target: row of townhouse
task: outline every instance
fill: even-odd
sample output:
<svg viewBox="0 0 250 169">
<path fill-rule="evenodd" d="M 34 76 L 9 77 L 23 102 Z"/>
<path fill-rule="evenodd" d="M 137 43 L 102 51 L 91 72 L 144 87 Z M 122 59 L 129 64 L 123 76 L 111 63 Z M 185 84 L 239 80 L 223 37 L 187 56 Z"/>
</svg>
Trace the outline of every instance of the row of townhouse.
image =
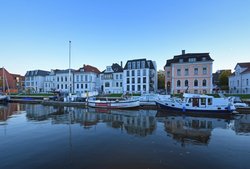
<svg viewBox="0 0 250 169">
<path fill-rule="evenodd" d="M 83 67 L 77 70 L 72 69 L 60 70 L 57 69 L 49 71 L 38 70 L 28 71 L 25 76 L 25 86 L 26 90 L 30 90 L 36 93 L 44 93 L 56 91 L 75 93 L 81 94 L 86 92 L 97 91 L 103 93 L 143 93 L 156 92 L 157 88 L 157 69 L 156 64 L 154 61 L 143 59 L 138 59 L 134 60 L 129 60 L 123 69 L 121 61 L 121 65 L 115 63 L 110 66 L 107 66 L 105 70 L 101 72 L 95 67 L 88 65 L 83 65 Z"/>
</svg>

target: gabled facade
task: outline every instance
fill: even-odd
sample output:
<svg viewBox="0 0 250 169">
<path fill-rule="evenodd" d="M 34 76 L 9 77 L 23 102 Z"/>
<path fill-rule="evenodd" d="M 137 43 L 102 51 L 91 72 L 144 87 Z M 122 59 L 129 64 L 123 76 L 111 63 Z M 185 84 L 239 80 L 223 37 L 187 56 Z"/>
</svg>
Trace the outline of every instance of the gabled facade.
<svg viewBox="0 0 250 169">
<path fill-rule="evenodd" d="M 22 91 L 23 89 L 24 91 L 24 76 L 23 76 L 16 74 L 9 73 L 5 68 L 0 68 L 0 91 L 2 92 L 17 93 Z"/>
<path fill-rule="evenodd" d="M 27 71 L 25 75 L 25 88 L 26 92 L 28 89 L 30 92 L 37 93 L 43 93 L 44 91 L 44 86 L 45 78 L 50 72 L 42 70 L 33 70 L 31 71 Z"/>
<path fill-rule="evenodd" d="M 100 72 L 96 67 L 89 65 L 83 65 L 83 67 L 78 70 L 74 72 L 74 92 L 80 95 L 84 93 L 89 92 L 98 91 L 98 85 L 97 83 L 98 79 L 98 75 Z"/>
<path fill-rule="evenodd" d="M 154 61 L 143 59 L 137 59 L 133 60 L 128 60 L 124 68 L 123 75 L 123 90 L 124 92 L 133 93 L 145 93 L 156 92 L 157 90 L 157 71 L 156 62 Z"/>
<path fill-rule="evenodd" d="M 182 93 L 186 92 L 193 93 L 212 93 L 212 72 L 213 60 L 210 56 L 209 53 L 185 53 L 185 50 L 183 50 L 181 55 L 177 55 L 172 59 L 167 60 L 165 65 L 164 68 L 166 75 L 165 85 L 166 87 L 167 93 Z"/>
<path fill-rule="evenodd" d="M 229 78 L 229 87 L 230 93 L 243 94 L 250 94 L 250 62 L 246 62 L 244 63 L 237 63 L 237 64 L 234 69 L 235 71 Z"/>
<path fill-rule="evenodd" d="M 51 77 L 50 76 L 50 80 L 53 80 L 55 84 L 51 83 L 54 88 L 55 86 L 55 90 L 58 91 L 66 93 L 74 93 L 74 75 L 75 71 L 74 69 L 70 69 L 60 70 L 57 69 L 52 71 L 53 73 Z"/>
<path fill-rule="evenodd" d="M 106 94 L 107 93 L 123 93 L 123 71 L 122 64 L 120 65 L 116 63 L 115 63 L 111 65 L 113 66 L 107 66 L 105 70 L 101 73 L 100 74 L 100 82 L 101 92 Z"/>
</svg>

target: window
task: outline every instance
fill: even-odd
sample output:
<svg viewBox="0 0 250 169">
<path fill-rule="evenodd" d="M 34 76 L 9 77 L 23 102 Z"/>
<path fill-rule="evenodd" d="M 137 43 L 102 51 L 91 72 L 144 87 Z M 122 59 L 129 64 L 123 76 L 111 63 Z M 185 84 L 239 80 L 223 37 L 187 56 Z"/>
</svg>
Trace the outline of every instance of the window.
<svg viewBox="0 0 250 169">
<path fill-rule="evenodd" d="M 59 82 L 59 77 L 57 77 L 57 82 Z"/>
<path fill-rule="evenodd" d="M 145 61 L 143 61 L 142 60 L 141 65 L 142 63 L 141 68 L 145 68 Z"/>
<path fill-rule="evenodd" d="M 127 86 L 127 91 L 131 90 L 130 89 L 130 86 L 128 84 Z"/>
<path fill-rule="evenodd" d="M 180 90 L 177 90 L 177 93 L 180 94 Z"/>
<path fill-rule="evenodd" d="M 140 77 L 137 79 L 137 83 L 141 83 L 141 79 Z"/>
<path fill-rule="evenodd" d="M 139 84 L 137 87 L 138 92 L 139 91 L 141 90 L 141 86 Z"/>
<path fill-rule="evenodd" d="M 65 82 L 67 82 L 67 76 L 65 76 Z"/>
<path fill-rule="evenodd" d="M 61 89 L 63 89 L 63 84 L 61 84 Z"/>
<path fill-rule="evenodd" d="M 65 84 L 65 89 L 67 89 L 67 84 Z"/>
<path fill-rule="evenodd" d="M 140 61 L 137 61 L 137 69 L 140 69 Z"/>
<path fill-rule="evenodd" d="M 137 62 L 132 62 L 132 69 L 135 69 L 136 63 Z"/>
<path fill-rule="evenodd" d="M 128 69 L 131 69 L 131 62 L 128 62 Z"/>
<path fill-rule="evenodd" d="M 188 80 L 185 80 L 185 87 L 188 87 Z"/>
<path fill-rule="evenodd" d="M 143 91 L 146 91 L 146 85 L 143 85 Z"/>
<path fill-rule="evenodd" d="M 105 82 L 105 87 L 110 87 L 110 83 L 109 82 Z"/>
<path fill-rule="evenodd" d="M 170 77 L 170 71 L 167 71 L 167 77 Z"/>
<path fill-rule="evenodd" d="M 135 78 L 132 78 L 132 84 L 136 83 L 135 82 Z"/>
<path fill-rule="evenodd" d="M 194 80 L 194 86 L 197 87 L 198 85 L 198 80 Z"/>
<path fill-rule="evenodd" d="M 194 93 L 197 94 L 198 94 L 198 90 L 194 90 Z"/>
<path fill-rule="evenodd" d="M 132 72 L 132 76 L 135 76 L 135 73 L 133 69 Z"/>
<path fill-rule="evenodd" d="M 116 74 L 116 78 L 118 81 L 119 77 L 118 74 Z"/>
<path fill-rule="evenodd" d="M 122 87 L 122 82 L 120 82 L 120 87 Z"/>
<path fill-rule="evenodd" d="M 127 78 L 127 83 L 130 83 L 130 78 Z"/>
<path fill-rule="evenodd" d="M 143 83 L 146 83 L 146 77 L 143 77 Z"/>
<path fill-rule="evenodd" d="M 179 59 L 179 63 L 183 63 L 183 59 Z"/>
<path fill-rule="evenodd" d="M 88 84 L 85 84 L 85 89 L 89 88 L 88 87 Z"/>
<path fill-rule="evenodd" d="M 202 86 L 206 86 L 206 81 L 205 78 L 202 82 Z"/>
<path fill-rule="evenodd" d="M 181 69 L 177 69 L 177 76 L 181 76 Z"/>
<path fill-rule="evenodd" d="M 76 81 L 79 82 L 79 77 L 80 76 L 76 75 Z"/>
<path fill-rule="evenodd" d="M 83 75 L 81 75 L 81 81 L 83 81 Z M 102 77 L 103 77 L 103 76 L 102 75 Z"/>
<path fill-rule="evenodd" d="M 63 82 L 63 77 L 61 77 L 61 82 Z"/>
<path fill-rule="evenodd" d="M 122 79 L 122 74 L 120 74 L 120 79 Z"/>
<path fill-rule="evenodd" d="M 203 94 L 206 94 L 207 92 L 207 90 L 203 90 Z"/>
<path fill-rule="evenodd" d="M 248 79 L 246 79 L 246 84 L 248 87 L 249 82 L 248 84 Z"/>
<path fill-rule="evenodd" d="M 212 98 L 208 98 L 208 105 L 212 105 Z"/>
<path fill-rule="evenodd" d="M 181 81 L 179 80 L 177 80 L 177 87 L 180 87 L 181 85 Z"/>
<path fill-rule="evenodd" d="M 206 57 L 204 57 L 203 56 L 202 61 L 206 61 Z"/>
<path fill-rule="evenodd" d="M 83 89 L 83 84 L 81 84 L 81 89 Z"/>
<path fill-rule="evenodd" d="M 137 76 L 140 76 L 140 70 L 137 70 Z"/>
<path fill-rule="evenodd" d="M 57 86 L 57 89 L 59 89 L 59 83 Z"/>
<path fill-rule="evenodd" d="M 77 84 L 77 89 L 79 89 L 79 84 Z"/>
<path fill-rule="evenodd" d="M 146 76 L 146 69 L 144 69 L 143 72 L 143 76 Z"/>
<path fill-rule="evenodd" d="M 201 105 L 206 105 L 206 98 L 201 98 Z"/>
<path fill-rule="evenodd" d="M 116 87 L 119 87 L 119 83 L 117 81 L 116 83 Z"/>
<path fill-rule="evenodd" d="M 237 85 L 239 88 L 239 80 L 237 80 Z"/>
<path fill-rule="evenodd" d="M 194 68 L 194 75 L 198 75 L 198 68 Z"/>
<path fill-rule="evenodd" d="M 185 70 L 185 76 L 188 76 L 189 74 L 189 69 L 187 67 Z"/>
<path fill-rule="evenodd" d="M 205 66 L 203 69 L 203 73 L 204 75 L 207 74 L 207 68 Z"/>
<path fill-rule="evenodd" d="M 196 60 L 196 58 L 189 58 L 189 62 L 195 62 Z"/>
<path fill-rule="evenodd" d="M 85 76 L 85 80 L 87 83 L 88 79 L 88 76 L 86 74 Z"/>
<path fill-rule="evenodd" d="M 130 73 L 128 69 L 127 72 L 127 76 L 130 76 Z"/>
<path fill-rule="evenodd" d="M 135 85 L 132 85 L 132 91 L 135 91 Z"/>
</svg>

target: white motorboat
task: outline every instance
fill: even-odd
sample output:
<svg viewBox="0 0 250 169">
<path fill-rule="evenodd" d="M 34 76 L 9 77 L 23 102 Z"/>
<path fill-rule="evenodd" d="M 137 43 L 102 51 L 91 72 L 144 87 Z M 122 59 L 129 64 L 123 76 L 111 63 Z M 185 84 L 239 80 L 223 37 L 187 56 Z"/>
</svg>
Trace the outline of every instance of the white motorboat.
<svg viewBox="0 0 250 169">
<path fill-rule="evenodd" d="M 129 100 L 131 99 L 123 100 L 114 100 L 116 101 L 108 100 L 102 100 L 88 99 L 87 104 L 88 102 L 88 106 L 92 107 L 101 108 L 114 108 L 119 109 L 128 108 L 132 108 L 139 107 L 140 106 L 140 102 L 137 100 Z"/>
<path fill-rule="evenodd" d="M 158 106 L 164 109 L 170 109 L 177 110 L 185 112 L 187 111 L 191 112 L 208 113 L 231 113 L 236 110 L 235 106 L 226 98 L 215 98 L 212 96 L 196 94 L 189 94 L 185 93 L 183 96 L 183 100 L 179 99 L 174 99 L 174 98 L 167 100 L 157 100 L 156 102 Z"/>
<path fill-rule="evenodd" d="M 170 95 L 166 95 L 152 94 L 144 94 L 144 95 L 137 97 L 133 97 L 133 99 L 137 100 L 135 99 L 139 100 L 141 106 L 155 106 L 156 104 L 156 100 L 167 100 L 171 97 Z"/>
<path fill-rule="evenodd" d="M 232 96 L 228 97 L 229 101 L 236 107 L 234 108 L 243 108 L 246 107 L 244 108 L 249 107 L 249 105 L 243 102 L 240 97 L 236 96 Z"/>
</svg>

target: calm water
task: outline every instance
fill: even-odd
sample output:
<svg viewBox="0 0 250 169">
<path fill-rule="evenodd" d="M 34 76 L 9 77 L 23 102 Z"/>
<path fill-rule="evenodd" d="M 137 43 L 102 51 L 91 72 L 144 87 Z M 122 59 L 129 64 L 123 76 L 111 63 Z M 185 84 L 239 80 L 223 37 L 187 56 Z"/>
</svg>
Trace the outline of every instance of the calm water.
<svg viewBox="0 0 250 169">
<path fill-rule="evenodd" d="M 132 168 L 139 169 L 178 169 L 197 168 L 210 169 L 214 168 L 237 169 L 250 169 L 250 115 L 245 114 L 231 118 L 194 117 L 181 115 L 176 116 L 168 112 L 163 113 L 156 110 L 112 110 L 112 111 L 92 109 L 68 108 L 61 108 L 30 104 L 9 104 L 6 106 L 0 105 L 0 169 L 54 169 L 58 168 L 63 169 L 73 168 L 86 169 L 128 169 Z"/>
</svg>

